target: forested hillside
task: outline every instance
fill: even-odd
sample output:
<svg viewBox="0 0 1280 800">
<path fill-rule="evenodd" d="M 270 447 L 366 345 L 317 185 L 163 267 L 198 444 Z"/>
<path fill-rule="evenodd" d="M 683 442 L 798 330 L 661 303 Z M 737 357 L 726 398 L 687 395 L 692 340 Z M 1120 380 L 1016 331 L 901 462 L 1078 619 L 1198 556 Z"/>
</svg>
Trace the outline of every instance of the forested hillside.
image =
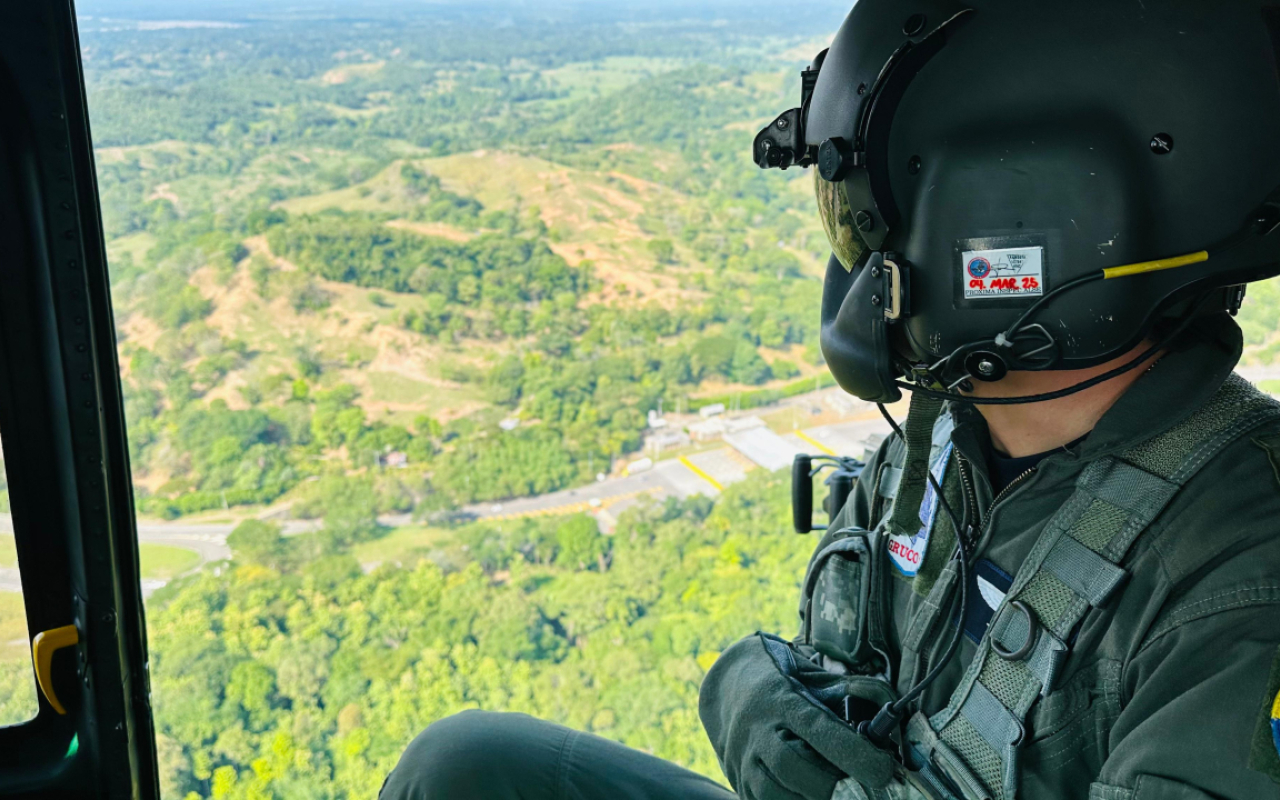
<svg viewBox="0 0 1280 800">
<path fill-rule="evenodd" d="M 541 25 L 492 35 L 475 25 L 407 19 L 355 27 L 299 21 L 240 23 L 232 28 L 138 30 L 100 20 L 85 23 L 85 56 L 116 300 L 139 510 L 166 517 L 296 500 L 290 492 L 319 474 L 368 474 L 395 508 L 437 509 L 560 488 L 587 480 L 639 447 L 646 413 L 758 387 L 776 389 L 822 371 L 813 336 L 823 251 L 804 176 L 763 176 L 745 156 L 755 124 L 795 91 L 794 68 L 820 38 L 756 36 L 741 24 L 655 23 L 624 37 L 618 24 Z M 388 479 L 376 469 L 389 453 L 404 453 L 410 466 Z M 518 419 L 518 430 L 499 431 L 503 419 Z"/>
<path fill-rule="evenodd" d="M 273 15 L 178 23 L 84 16 L 81 30 L 111 271 L 138 509 L 142 517 L 232 525 L 229 561 L 158 568 L 158 550 L 144 550 L 144 577 L 170 579 L 147 603 L 159 752 L 165 798 L 371 798 L 409 739 L 433 720 L 467 707 L 526 711 L 623 741 L 720 777 L 696 716 L 697 685 L 719 650 L 754 629 L 788 630 L 808 546 L 789 534 L 785 481 L 759 471 L 717 499 L 641 501 L 605 533 L 587 513 L 467 523 L 456 509 L 590 483 L 638 456 L 649 412 L 724 401 L 750 405 L 811 389 L 823 371 L 815 340 L 823 246 L 806 174 L 762 176 L 747 157 L 753 131 L 797 90 L 796 75 L 840 15 L 762 33 L 746 7 L 720 20 L 519 19 L 514 26 L 447 5 L 430 12 L 378 12 L 358 22 Z M 21 720 L 33 706 L 17 647 L 0 673 L 0 720 Z M 316 520 L 313 529 L 292 536 L 266 517 Z M 423 521 L 392 529 L 378 519 L 391 511 Z"/>
<path fill-rule="evenodd" d="M 422 560 L 413 568 L 386 567 L 364 576 L 353 558 L 338 556 L 297 567 L 250 553 L 221 577 L 205 573 L 158 603 L 151 622 L 162 761 L 170 797 L 207 787 L 214 797 L 372 797 L 406 742 L 429 722 L 468 707 L 522 711 L 614 738 L 719 778 L 718 767 L 696 716 L 696 696 L 702 676 L 721 649 L 752 630 L 790 630 L 794 625 L 794 593 L 808 554 L 804 543 L 787 534 L 786 480 L 765 478 L 734 489 L 716 504 L 695 501 L 632 512 L 612 537 L 601 536 L 590 516 L 460 529 L 453 546 L 470 549 L 470 555 Z"/>
<path fill-rule="evenodd" d="M 816 319 L 827 252 L 806 171 L 762 173 L 749 160 L 753 133 L 798 97 L 798 74 L 835 28 L 847 4 L 830 3 L 798 16 L 755 3 L 702 6 L 532 12 L 523 5 L 448 3 L 313 12 L 266 4 L 182 21 L 124 12 L 105 0 L 82 5 L 81 33 L 112 281 L 137 507 L 143 520 L 227 526 L 230 559 L 194 566 L 177 551 L 143 550 L 143 577 L 173 579 L 148 599 L 151 667 L 165 798 L 371 798 L 411 737 L 432 721 L 467 707 L 524 711 L 602 734 L 721 778 L 695 714 L 700 679 L 722 648 L 756 629 L 792 632 L 797 585 L 813 542 L 791 536 L 786 481 L 760 469 L 716 498 L 640 502 L 606 532 L 586 513 L 470 522 L 461 509 L 586 485 L 621 473 L 641 452 L 650 411 L 768 403 L 821 385 Z M 0 592 L 0 659 L 0 720 L 20 720 L 33 709 L 17 596 Z M 1280 350 L 1280 289 L 1261 284 L 1242 317 L 1252 362 L 1269 364 Z M 10 538 L 0 535 L 0 569 L 14 566 Z M 285 519 L 315 523 L 284 536 Z"/>
</svg>

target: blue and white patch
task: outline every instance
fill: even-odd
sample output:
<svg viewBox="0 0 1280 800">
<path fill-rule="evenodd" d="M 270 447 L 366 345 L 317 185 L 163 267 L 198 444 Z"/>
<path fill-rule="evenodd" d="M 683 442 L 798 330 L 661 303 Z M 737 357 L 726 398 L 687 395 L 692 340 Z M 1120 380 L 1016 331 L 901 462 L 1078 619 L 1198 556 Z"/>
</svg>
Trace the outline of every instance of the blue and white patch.
<svg viewBox="0 0 1280 800">
<path fill-rule="evenodd" d="M 891 561 L 902 574 L 908 577 L 915 577 L 925 557 L 940 504 L 931 482 L 926 487 L 919 512 L 920 527 L 914 535 L 894 535 L 889 537 L 888 548 Z M 938 485 L 942 484 L 952 451 L 950 436 L 952 426 L 948 418 L 947 424 L 935 428 L 933 445 L 931 453 L 931 470 Z"/>
<path fill-rule="evenodd" d="M 975 643 L 979 642 L 986 631 L 996 610 L 1003 601 L 1013 582 L 1013 576 L 1002 570 L 989 560 L 983 559 L 977 562 L 970 573 L 964 624 L 964 632 Z"/>
<path fill-rule="evenodd" d="M 990 273 L 992 269 L 991 263 L 987 258 L 980 256 L 974 256 L 967 261 L 966 268 L 971 278 L 982 279 L 987 277 Z"/>
</svg>

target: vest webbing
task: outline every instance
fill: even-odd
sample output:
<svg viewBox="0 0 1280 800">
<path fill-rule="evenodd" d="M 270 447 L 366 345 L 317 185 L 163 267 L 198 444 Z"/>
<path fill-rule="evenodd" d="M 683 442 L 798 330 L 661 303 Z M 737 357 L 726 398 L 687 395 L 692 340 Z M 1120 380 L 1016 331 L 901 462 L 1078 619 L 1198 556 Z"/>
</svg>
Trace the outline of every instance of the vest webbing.
<svg viewBox="0 0 1280 800">
<path fill-rule="evenodd" d="M 1280 418 L 1280 405 L 1233 374 L 1209 401 L 1186 420 L 1118 456 L 1105 456 L 1089 464 L 1078 480 L 1073 495 L 1049 520 L 1002 601 L 948 705 L 928 721 L 950 753 L 939 753 L 942 769 L 964 788 L 963 795 L 991 800 L 1014 800 L 1018 779 L 1018 754 L 1025 735 L 1025 721 L 1037 698 L 1048 694 L 1069 651 L 1070 634 L 1090 609 L 1107 601 L 1126 575 L 1118 565 L 1142 532 L 1163 511 L 1182 486 L 1227 445 L 1254 428 Z M 937 615 L 945 604 L 927 605 L 921 613 Z"/>
</svg>

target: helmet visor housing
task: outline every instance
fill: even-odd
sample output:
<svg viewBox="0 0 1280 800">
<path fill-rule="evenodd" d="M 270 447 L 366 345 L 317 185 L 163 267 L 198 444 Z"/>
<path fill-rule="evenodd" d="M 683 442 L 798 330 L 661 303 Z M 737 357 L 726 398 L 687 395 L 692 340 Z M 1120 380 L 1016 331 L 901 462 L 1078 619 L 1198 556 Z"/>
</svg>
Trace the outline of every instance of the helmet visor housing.
<svg viewBox="0 0 1280 800">
<path fill-rule="evenodd" d="M 813 169 L 815 188 L 819 212 L 824 230 L 832 250 L 846 271 L 851 272 L 865 248 L 865 244 L 858 234 L 851 209 L 847 199 L 843 181 L 832 182 L 824 179 L 817 169 Z"/>
</svg>

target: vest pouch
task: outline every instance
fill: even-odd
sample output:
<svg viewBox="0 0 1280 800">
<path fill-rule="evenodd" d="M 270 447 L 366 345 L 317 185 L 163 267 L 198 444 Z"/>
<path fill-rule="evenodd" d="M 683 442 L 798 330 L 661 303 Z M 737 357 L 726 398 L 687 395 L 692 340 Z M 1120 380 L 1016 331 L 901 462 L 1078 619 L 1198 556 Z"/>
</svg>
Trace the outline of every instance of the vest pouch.
<svg viewBox="0 0 1280 800">
<path fill-rule="evenodd" d="M 869 603 L 874 574 L 870 533 L 858 530 L 827 545 L 813 558 L 805 582 L 805 597 L 804 642 L 828 659 L 838 662 L 850 671 L 861 673 L 879 671 L 883 667 L 870 640 Z"/>
</svg>

